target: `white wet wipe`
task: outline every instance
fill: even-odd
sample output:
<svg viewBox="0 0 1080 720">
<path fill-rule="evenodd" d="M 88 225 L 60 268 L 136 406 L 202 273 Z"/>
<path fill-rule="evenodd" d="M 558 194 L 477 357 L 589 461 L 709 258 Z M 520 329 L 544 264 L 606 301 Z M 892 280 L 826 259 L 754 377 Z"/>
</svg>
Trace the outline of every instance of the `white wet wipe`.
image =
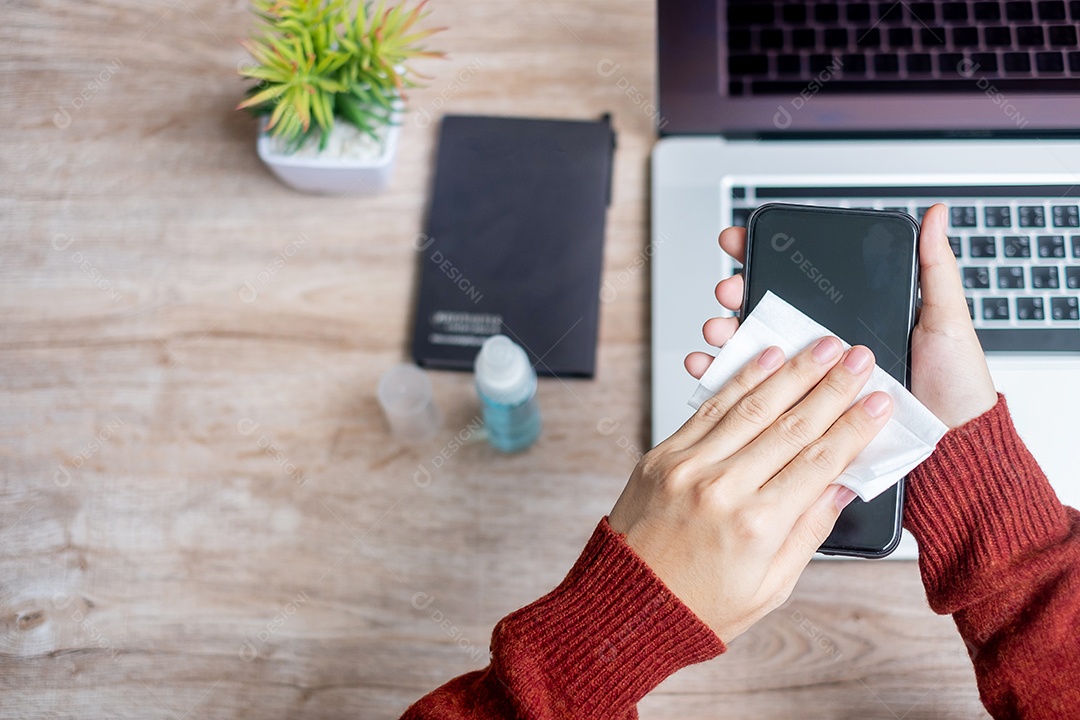
<svg viewBox="0 0 1080 720">
<path fill-rule="evenodd" d="M 864 501 L 869 501 L 893 485 L 928 457 L 948 428 L 907 390 L 879 366 L 875 366 L 870 378 L 855 401 L 875 391 L 886 392 L 893 400 L 892 415 L 884 428 L 842 473 L 836 482 L 851 489 Z M 789 359 L 823 336 L 836 335 L 769 291 L 744 321 L 735 334 L 721 349 L 703 376 L 689 403 L 695 409 L 722 387 L 735 373 L 770 346 L 779 346 Z"/>
</svg>

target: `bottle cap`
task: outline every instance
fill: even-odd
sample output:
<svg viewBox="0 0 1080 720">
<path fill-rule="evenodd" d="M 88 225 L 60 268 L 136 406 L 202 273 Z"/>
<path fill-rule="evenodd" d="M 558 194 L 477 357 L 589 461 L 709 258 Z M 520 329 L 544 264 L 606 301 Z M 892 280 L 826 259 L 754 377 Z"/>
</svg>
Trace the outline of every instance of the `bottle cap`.
<svg viewBox="0 0 1080 720">
<path fill-rule="evenodd" d="M 412 364 L 399 364 L 390 368 L 380 378 L 377 395 L 392 433 L 397 440 L 404 443 L 418 443 L 431 439 L 439 429 L 441 420 L 433 395 L 432 384 L 424 371 Z"/>
<path fill-rule="evenodd" d="M 498 403 L 514 405 L 526 400 L 534 391 L 535 373 L 524 350 L 504 335 L 494 335 L 484 341 L 476 359 L 474 369 L 477 385 L 482 394 Z"/>
</svg>

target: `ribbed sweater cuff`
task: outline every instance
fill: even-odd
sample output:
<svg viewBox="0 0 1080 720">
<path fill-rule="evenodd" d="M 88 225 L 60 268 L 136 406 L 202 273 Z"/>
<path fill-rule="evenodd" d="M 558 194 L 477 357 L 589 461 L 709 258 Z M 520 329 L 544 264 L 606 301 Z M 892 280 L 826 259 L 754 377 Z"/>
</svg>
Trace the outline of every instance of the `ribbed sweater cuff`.
<svg viewBox="0 0 1080 720">
<path fill-rule="evenodd" d="M 938 613 L 951 613 L 968 601 L 980 584 L 989 585 L 993 574 L 1028 553 L 1059 541 L 1070 531 L 1068 517 L 1040 467 L 1020 439 L 1012 423 L 1004 396 L 999 395 L 998 404 L 981 416 L 947 433 L 927 460 L 910 474 L 904 524 L 919 542 L 920 566 L 931 607 Z"/>
<path fill-rule="evenodd" d="M 669 675 L 688 665 L 716 657 L 725 651 L 725 645 L 697 616 L 674 595 L 603 518 L 579 558 L 563 582 L 548 595 L 505 618 L 496 628 L 492 647 L 503 646 L 515 655 L 526 654 L 544 676 L 544 688 L 536 688 L 563 709 L 559 717 L 608 718 L 621 716 Z M 518 691 L 534 685 L 523 678 L 504 678 L 507 686 Z M 515 663 L 502 664 L 495 658 L 496 672 L 511 672 Z"/>
</svg>

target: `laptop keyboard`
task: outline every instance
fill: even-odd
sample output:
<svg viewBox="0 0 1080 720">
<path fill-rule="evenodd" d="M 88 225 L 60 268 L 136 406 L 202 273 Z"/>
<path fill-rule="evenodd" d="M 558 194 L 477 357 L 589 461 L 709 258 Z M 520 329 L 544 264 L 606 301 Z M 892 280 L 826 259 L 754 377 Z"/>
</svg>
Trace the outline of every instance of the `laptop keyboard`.
<svg viewBox="0 0 1080 720">
<path fill-rule="evenodd" d="M 743 226 L 756 204 L 774 202 L 901 211 L 920 221 L 931 204 L 942 201 L 949 209 L 949 243 L 959 264 L 969 310 L 985 351 L 1080 352 L 1080 188 L 1067 186 L 959 187 L 953 186 L 815 187 L 737 186 L 731 188 L 732 208 L 730 224 Z"/>
<path fill-rule="evenodd" d="M 875 2 L 764 2 L 758 0 L 728 0 L 726 14 L 728 95 L 794 94 L 803 91 L 811 80 L 819 80 L 822 92 L 900 91 L 923 92 L 983 92 L 991 80 L 996 90 L 1034 93 L 1074 88 L 1080 75 L 1080 40 L 1076 26 L 1080 19 L 1080 0 L 1065 1 Z"/>
</svg>

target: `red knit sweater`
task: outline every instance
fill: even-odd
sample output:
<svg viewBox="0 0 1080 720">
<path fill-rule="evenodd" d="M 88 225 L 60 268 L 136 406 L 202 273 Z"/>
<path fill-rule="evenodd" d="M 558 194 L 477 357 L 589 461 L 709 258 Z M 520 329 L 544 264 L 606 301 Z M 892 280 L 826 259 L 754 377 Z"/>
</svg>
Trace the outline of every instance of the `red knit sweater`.
<svg viewBox="0 0 1080 720">
<path fill-rule="evenodd" d="M 910 476 L 904 521 L 919 542 L 921 571 L 930 605 L 937 613 L 952 613 L 973 659 L 982 701 L 995 718 L 1080 718 L 1080 512 L 1062 506 L 1039 467 L 1016 434 L 1003 397 L 991 411 L 944 436 L 933 455 Z M 683 667 L 723 654 L 726 646 L 675 596 L 603 519 L 565 580 L 548 595 L 504 618 L 494 629 L 491 644 L 492 662 L 487 668 L 455 678 L 408 708 L 402 720 L 472 718 L 517 718 L 536 720 L 563 718 L 637 718 L 636 703 L 669 675 Z"/>
</svg>

